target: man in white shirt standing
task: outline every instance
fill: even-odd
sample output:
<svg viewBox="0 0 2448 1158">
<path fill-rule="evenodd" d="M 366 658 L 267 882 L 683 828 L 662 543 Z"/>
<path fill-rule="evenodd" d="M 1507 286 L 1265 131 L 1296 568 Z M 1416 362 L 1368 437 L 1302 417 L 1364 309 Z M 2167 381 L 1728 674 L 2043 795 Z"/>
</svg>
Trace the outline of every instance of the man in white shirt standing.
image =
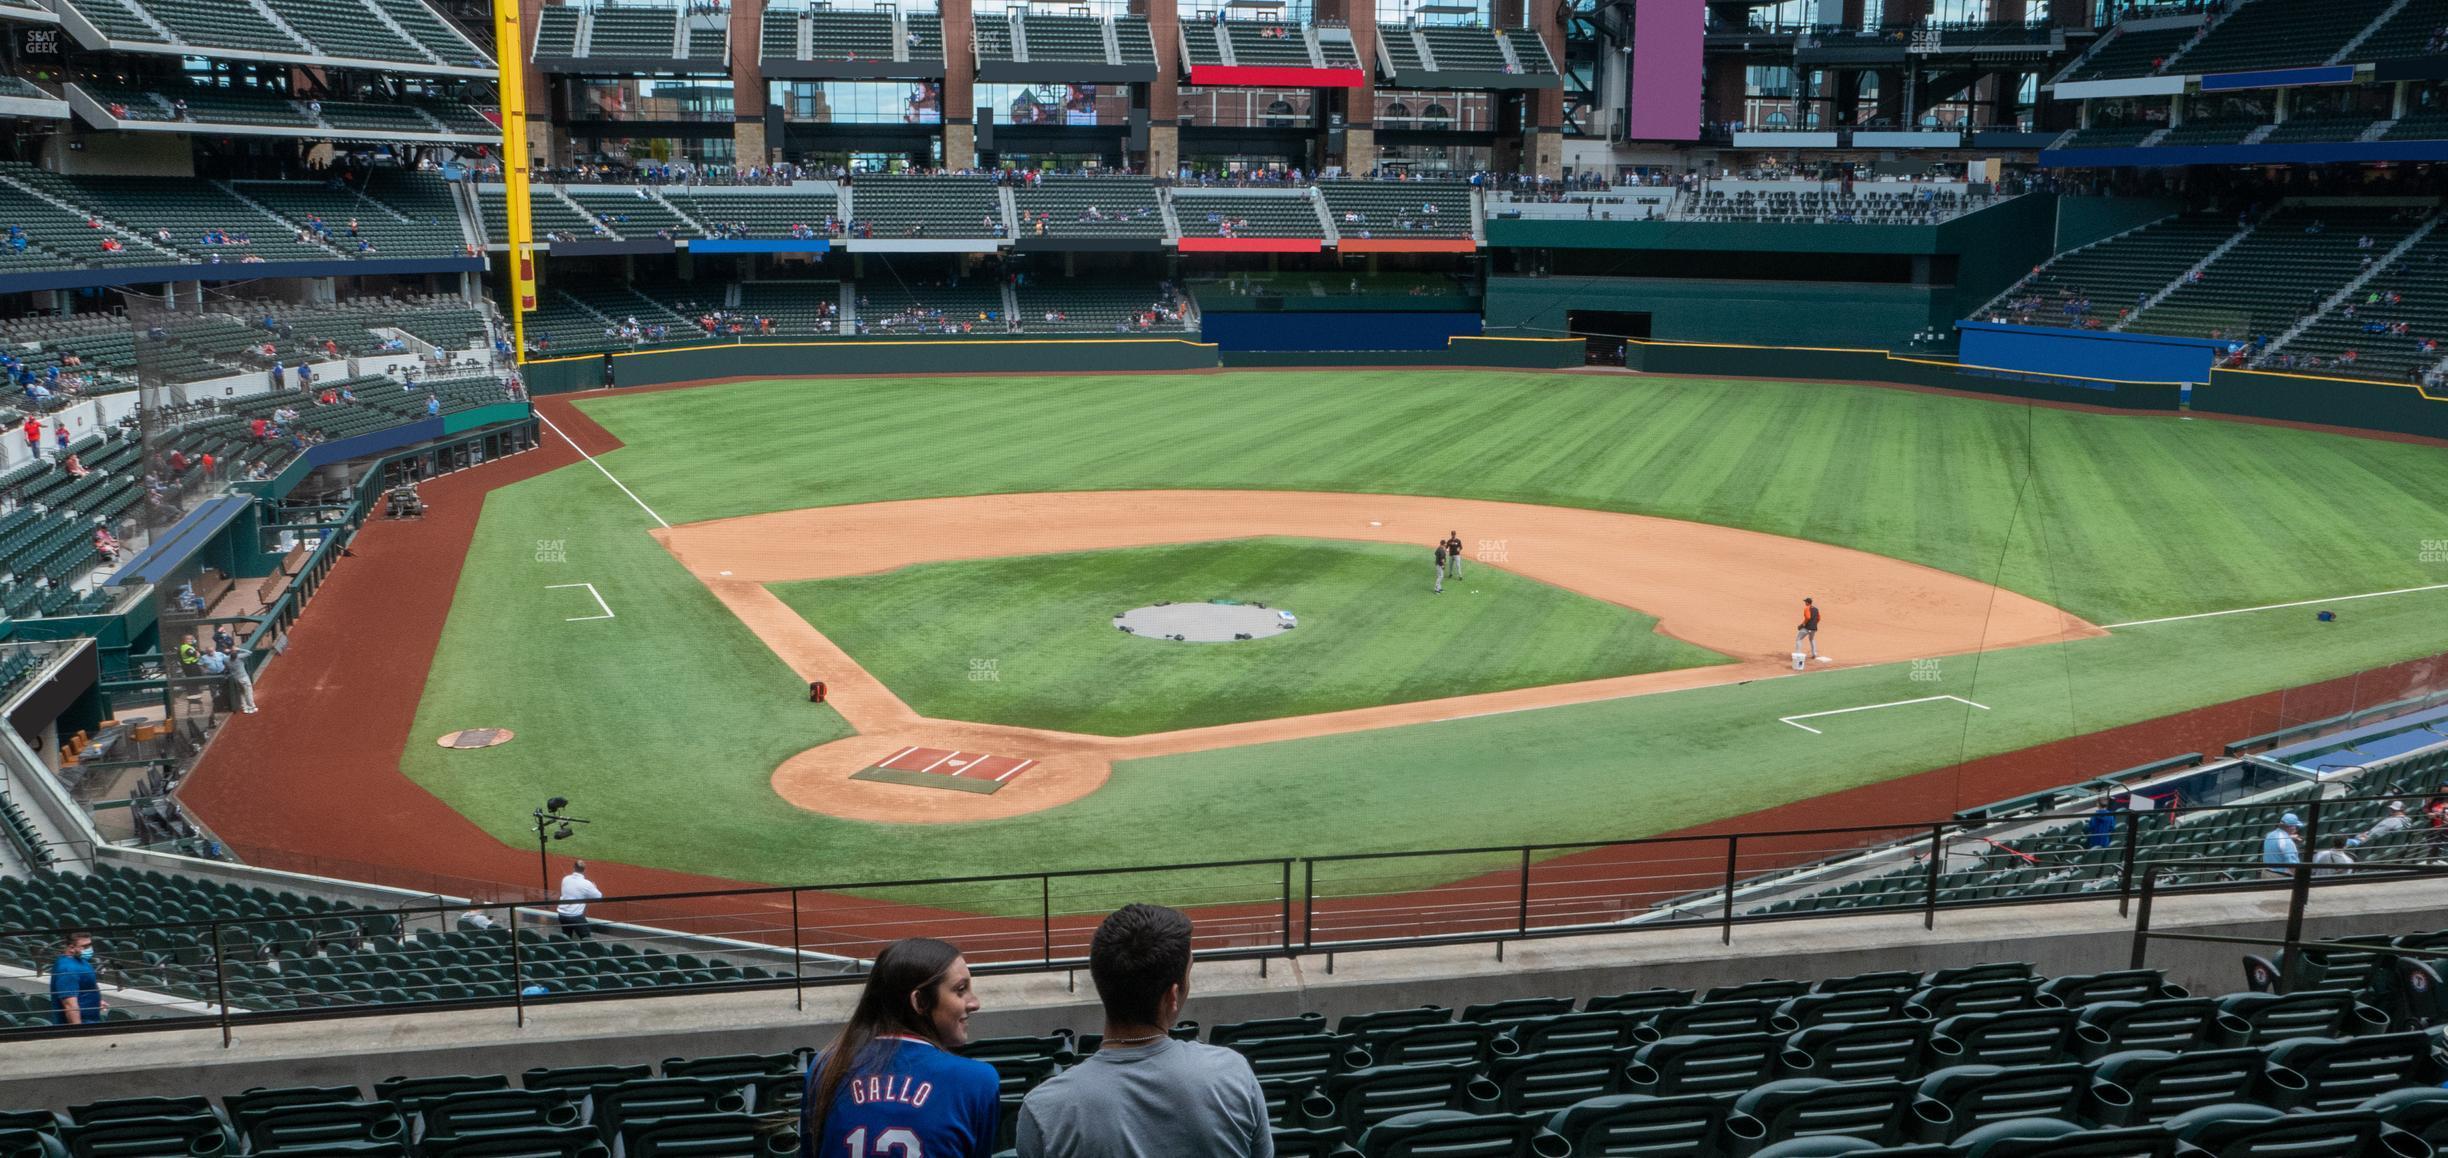
<svg viewBox="0 0 2448 1158">
<path fill-rule="evenodd" d="M 572 870 L 561 880 L 557 912 L 559 923 L 564 931 L 575 939 L 584 940 L 591 938 L 591 927 L 585 915 L 587 902 L 602 899 L 604 894 L 586 875 L 586 862 L 579 860 L 574 862 Z"/>
</svg>

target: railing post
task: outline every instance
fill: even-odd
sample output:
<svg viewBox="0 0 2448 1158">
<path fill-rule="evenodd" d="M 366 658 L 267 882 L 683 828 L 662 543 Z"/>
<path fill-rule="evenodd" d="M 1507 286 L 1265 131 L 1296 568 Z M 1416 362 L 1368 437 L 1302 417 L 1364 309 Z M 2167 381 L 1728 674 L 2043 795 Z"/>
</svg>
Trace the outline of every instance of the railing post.
<svg viewBox="0 0 2448 1158">
<path fill-rule="evenodd" d="M 2138 907 L 2135 917 L 2135 927 L 2128 968 L 2137 970 L 2142 969 L 2146 958 L 2146 950 L 2156 885 L 2156 870 L 2147 870 L 2140 886 Z"/>
<path fill-rule="evenodd" d="M 794 996 L 795 1009 L 804 1011 L 803 957 L 799 890 L 793 887 L 789 892 L 791 912 L 792 930 L 790 950 L 793 964 Z"/>
<path fill-rule="evenodd" d="M 217 921 L 211 925 L 211 936 L 213 948 L 215 976 L 215 1000 L 218 1007 L 224 1049 L 232 1046 L 232 1028 L 227 993 L 226 960 L 223 946 L 222 925 Z"/>
<path fill-rule="evenodd" d="M 513 903 L 506 907 L 506 924 L 511 948 L 512 964 L 512 985 L 516 1023 L 522 1029 L 525 1025 L 524 1010 L 523 947 L 519 934 L 517 905 Z"/>
<path fill-rule="evenodd" d="M 1281 863 L 1281 942 L 1282 950 L 1287 959 L 1293 956 L 1292 933 L 1292 858 L 1285 858 Z"/>
<path fill-rule="evenodd" d="M 1531 849 L 1526 845 L 1520 849 L 1519 876 L 1519 892 L 1517 910 L 1517 934 L 1526 938 L 1528 928 L 1531 882 Z"/>
<path fill-rule="evenodd" d="M 2305 913 L 2308 903 L 2309 887 L 2313 864 L 2307 859 L 2293 866 L 2284 939 L 2286 943 L 2284 950 L 2289 967 L 2281 973 L 2292 973 L 2300 955 L 2294 947 L 2300 942 Z"/>
<path fill-rule="evenodd" d="M 1935 918 L 1943 858 L 1943 842 L 1944 824 L 1932 824 L 1931 840 L 1926 877 L 1924 914 L 1926 930 L 1934 930 Z"/>
<path fill-rule="evenodd" d="M 1725 874 L 1722 889 L 1721 944 L 1730 945 L 1735 905 L 1734 895 L 1737 876 L 1739 834 L 1729 834 L 1726 843 Z"/>
<path fill-rule="evenodd" d="M 1050 875 L 1041 874 L 1041 929 L 1044 963 L 1050 967 L 1052 961 L 1051 940 Z"/>
<path fill-rule="evenodd" d="M 2119 896 L 2119 916 L 2124 917 L 2130 914 L 2130 905 L 2134 887 L 2134 874 L 2138 853 L 2138 830 L 2141 819 L 2141 814 L 2129 808 L 2125 810 L 2124 837 Z"/>
<path fill-rule="evenodd" d="M 1314 945 L 1315 888 L 1314 884 L 1315 860 L 1303 859 L 1304 871 L 1302 937 L 1304 951 Z"/>
</svg>

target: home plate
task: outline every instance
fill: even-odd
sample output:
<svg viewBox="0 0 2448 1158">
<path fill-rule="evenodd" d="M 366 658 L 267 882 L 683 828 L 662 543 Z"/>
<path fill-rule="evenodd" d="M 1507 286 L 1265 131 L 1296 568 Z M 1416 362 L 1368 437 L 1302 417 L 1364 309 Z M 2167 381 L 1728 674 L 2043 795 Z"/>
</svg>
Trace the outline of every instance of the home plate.
<svg viewBox="0 0 2448 1158">
<path fill-rule="evenodd" d="M 984 753 L 916 746 L 905 747 L 852 774 L 851 778 L 911 786 L 991 794 L 1039 762 L 1033 759 Z"/>
</svg>

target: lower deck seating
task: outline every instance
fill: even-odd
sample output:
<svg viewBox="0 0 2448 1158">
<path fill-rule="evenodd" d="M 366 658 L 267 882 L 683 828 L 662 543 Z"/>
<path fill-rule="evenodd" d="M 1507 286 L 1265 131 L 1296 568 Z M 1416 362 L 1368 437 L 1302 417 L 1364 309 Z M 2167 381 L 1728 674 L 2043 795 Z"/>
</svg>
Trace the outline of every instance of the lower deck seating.
<svg viewBox="0 0 2448 1158">
<path fill-rule="evenodd" d="M 1175 1027 L 1174 1037 L 1236 1052 L 1256 1078 L 1276 1154 L 1350 1158 L 1525 1158 L 1530 1155 L 1828 1155 L 1863 1152 L 1951 1156 L 2176 1154 L 2348 1155 L 2428 1153 L 2448 1114 L 2431 1032 L 2443 1014 L 2437 992 L 2398 985 L 2401 971 L 2440 952 L 2438 933 L 2338 941 L 2266 969 L 2299 980 L 2297 988 L 2196 997 L 2148 968 L 2042 977 L 2021 961 L 1586 995 L 1520 995 L 1457 1008 L 1435 1005 Z M 507 1153 L 566 1156 L 679 1152 L 714 1158 L 786 1153 L 812 1050 L 672 1059 L 650 1066 L 606 1042 L 601 1060 L 577 1066 L 394 1077 L 377 1083 L 201 1093 L 165 1086 L 159 1096 L 0 1112 L 0 1145 L 13 1153 L 383 1153 L 428 1158 Z M 996 1152 L 1011 1147 L 1019 1110 L 1033 1090 L 1099 1048 L 1098 1035 L 1065 1031 L 968 1041 L 959 1052 L 992 1067 L 998 1079 Z M 365 932 L 361 914 L 334 911 L 287 933 L 375 946 L 297 960 L 278 984 L 347 998 L 359 973 L 400 971 L 365 958 L 406 951 L 405 932 Z M 467 958 L 510 943 L 512 934 L 499 929 L 415 937 L 444 995 L 500 984 Z M 626 959 L 612 947 L 522 931 L 515 937 L 538 961 L 596 970 Z M 620 969 L 638 984 L 674 983 L 724 966 Z M 195 947 L 166 941 L 159 953 L 172 961 Z M 21 1005 L 0 1018 L 40 1019 Z"/>
</svg>

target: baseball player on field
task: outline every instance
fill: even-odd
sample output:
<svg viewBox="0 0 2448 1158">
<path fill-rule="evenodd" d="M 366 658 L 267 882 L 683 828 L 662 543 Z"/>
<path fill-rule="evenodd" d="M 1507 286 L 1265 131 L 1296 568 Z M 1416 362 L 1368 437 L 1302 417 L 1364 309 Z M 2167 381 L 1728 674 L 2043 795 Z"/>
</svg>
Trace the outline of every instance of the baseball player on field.
<svg viewBox="0 0 2448 1158">
<path fill-rule="evenodd" d="M 1803 601 L 1804 608 L 1803 617 L 1796 631 L 1794 651 L 1808 654 L 1808 658 L 1816 659 L 1815 637 L 1821 622 L 1820 612 L 1811 598 L 1805 597 Z"/>
</svg>

